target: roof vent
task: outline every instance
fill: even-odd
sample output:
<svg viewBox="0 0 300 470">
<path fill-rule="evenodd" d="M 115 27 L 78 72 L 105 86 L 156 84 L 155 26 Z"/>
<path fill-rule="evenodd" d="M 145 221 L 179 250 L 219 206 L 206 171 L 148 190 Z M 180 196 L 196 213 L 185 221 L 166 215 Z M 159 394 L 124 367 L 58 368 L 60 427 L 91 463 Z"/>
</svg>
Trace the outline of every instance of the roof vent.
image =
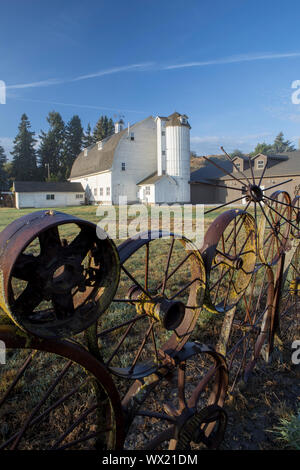
<svg viewBox="0 0 300 470">
<path fill-rule="evenodd" d="M 88 150 L 86 147 L 84 150 L 84 155 L 86 158 L 88 154 Z"/>
<path fill-rule="evenodd" d="M 97 144 L 98 150 L 102 150 L 103 146 L 103 142 L 101 141 L 97 142 Z"/>
</svg>

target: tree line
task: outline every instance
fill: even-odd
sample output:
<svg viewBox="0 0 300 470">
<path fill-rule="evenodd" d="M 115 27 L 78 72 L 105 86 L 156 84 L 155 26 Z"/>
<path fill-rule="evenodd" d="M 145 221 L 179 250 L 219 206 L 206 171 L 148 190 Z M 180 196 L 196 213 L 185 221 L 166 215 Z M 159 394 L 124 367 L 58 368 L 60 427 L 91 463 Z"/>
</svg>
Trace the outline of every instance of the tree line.
<svg viewBox="0 0 300 470">
<path fill-rule="evenodd" d="M 273 144 L 268 144 L 264 142 L 262 143 L 258 143 L 255 148 L 254 151 L 249 154 L 250 156 L 254 156 L 260 153 L 270 155 L 274 155 L 282 153 L 291 152 L 296 151 L 295 147 L 289 140 L 285 140 L 283 132 L 280 132 L 275 138 Z M 233 157 L 241 156 L 240 157 L 246 156 L 241 150 L 237 149 L 231 153 L 232 158 Z"/>
<path fill-rule="evenodd" d="M 69 176 L 74 161 L 83 148 L 85 148 L 113 134 L 114 132 L 114 123 L 112 119 L 106 116 L 100 116 L 93 131 L 89 123 L 85 132 L 81 122 L 79 115 L 75 115 L 65 124 L 59 112 L 51 111 L 46 118 L 49 126 L 47 133 L 42 130 L 37 140 L 36 135 L 31 129 L 31 124 L 26 114 L 22 114 L 17 134 L 13 142 L 12 159 L 13 160 L 9 161 L 2 146 L 0 144 L 0 190 L 9 189 L 12 185 L 13 181 L 65 181 Z"/>
</svg>

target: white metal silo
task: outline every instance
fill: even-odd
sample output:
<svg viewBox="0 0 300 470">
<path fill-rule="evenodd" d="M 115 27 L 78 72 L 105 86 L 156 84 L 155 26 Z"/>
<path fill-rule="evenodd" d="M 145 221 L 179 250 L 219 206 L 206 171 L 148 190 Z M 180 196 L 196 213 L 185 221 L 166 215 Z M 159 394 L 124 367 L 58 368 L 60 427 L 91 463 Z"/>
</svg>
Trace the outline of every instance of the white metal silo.
<svg viewBox="0 0 300 470">
<path fill-rule="evenodd" d="M 190 175 L 190 126 L 188 122 L 188 117 L 185 115 L 181 115 L 178 113 L 173 113 L 168 119 L 166 123 L 166 173 L 174 178 L 178 185 L 178 193 L 177 202 L 190 202 L 190 187 L 189 183 Z"/>
</svg>

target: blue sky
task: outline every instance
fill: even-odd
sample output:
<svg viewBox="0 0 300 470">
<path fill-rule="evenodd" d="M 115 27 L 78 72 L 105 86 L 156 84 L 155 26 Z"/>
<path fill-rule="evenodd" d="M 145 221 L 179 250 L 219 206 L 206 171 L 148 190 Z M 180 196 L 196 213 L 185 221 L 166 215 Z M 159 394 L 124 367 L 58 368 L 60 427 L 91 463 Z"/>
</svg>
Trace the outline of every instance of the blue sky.
<svg viewBox="0 0 300 470">
<path fill-rule="evenodd" d="M 85 128 L 89 122 L 94 126 L 100 114 L 107 114 L 113 118 L 124 114 L 124 121 L 133 123 L 150 115 L 167 115 L 177 111 L 188 114 L 191 125 L 191 148 L 201 154 L 220 153 L 218 149 L 222 144 L 229 152 L 236 148 L 250 152 L 258 141 L 272 142 L 276 134 L 281 131 L 298 146 L 300 135 L 300 106 L 292 103 L 292 82 L 300 79 L 300 56 L 299 1 L 257 0 L 223 0 L 205 1 L 179 0 L 80 1 L 2 0 L 1 5 L 0 26 L 0 79 L 6 83 L 7 90 L 6 105 L 0 104 L 0 143 L 9 151 L 22 113 L 26 112 L 36 133 L 47 129 L 46 116 L 50 110 L 59 111 L 66 122 L 76 113 L 80 116 Z"/>
</svg>

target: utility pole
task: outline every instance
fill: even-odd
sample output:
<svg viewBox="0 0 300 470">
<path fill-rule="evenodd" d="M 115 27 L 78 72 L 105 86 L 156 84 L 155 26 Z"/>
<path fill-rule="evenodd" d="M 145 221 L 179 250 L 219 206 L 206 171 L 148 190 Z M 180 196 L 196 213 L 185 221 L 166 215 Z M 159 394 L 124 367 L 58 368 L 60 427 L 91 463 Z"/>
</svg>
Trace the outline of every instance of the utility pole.
<svg viewBox="0 0 300 470">
<path fill-rule="evenodd" d="M 45 167 L 49 168 L 48 169 L 48 181 L 50 178 L 50 165 L 51 164 L 47 163 L 46 162 Z"/>
</svg>

